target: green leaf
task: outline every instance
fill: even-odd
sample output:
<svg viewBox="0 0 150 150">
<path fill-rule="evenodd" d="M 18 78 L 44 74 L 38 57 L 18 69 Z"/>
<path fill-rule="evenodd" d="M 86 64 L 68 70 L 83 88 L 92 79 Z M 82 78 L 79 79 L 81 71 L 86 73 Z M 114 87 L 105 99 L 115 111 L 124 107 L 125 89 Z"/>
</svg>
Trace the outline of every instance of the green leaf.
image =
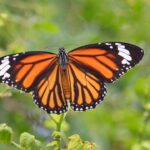
<svg viewBox="0 0 150 150">
<path fill-rule="evenodd" d="M 20 144 L 22 148 L 22 150 L 40 150 L 41 148 L 41 142 L 35 139 L 35 136 L 32 135 L 28 133 L 25 132 L 21 134 L 20 139 Z"/>
<path fill-rule="evenodd" d="M 94 143 L 88 142 L 90 141 L 84 141 L 83 146 L 83 150 L 94 150 L 96 146 L 96 144 Z"/>
<path fill-rule="evenodd" d="M 8 126 L 5 124 L 0 124 L 0 143 L 3 144 L 10 144 L 12 140 L 12 129 Z"/>
<path fill-rule="evenodd" d="M 45 146 L 48 147 L 53 147 L 57 145 L 57 141 L 53 141 L 49 143 Z"/>
<path fill-rule="evenodd" d="M 81 148 L 83 145 L 82 141 L 80 137 L 80 136 L 81 135 L 75 134 L 69 137 L 68 150 L 74 150 L 77 149 L 75 150 L 81 149 Z"/>
<path fill-rule="evenodd" d="M 61 132 L 55 131 L 52 133 L 52 138 L 55 139 L 57 139 L 61 137 L 62 136 Z"/>
<path fill-rule="evenodd" d="M 68 138 L 71 140 L 81 140 L 80 135 L 76 134 L 73 135 Z"/>
</svg>

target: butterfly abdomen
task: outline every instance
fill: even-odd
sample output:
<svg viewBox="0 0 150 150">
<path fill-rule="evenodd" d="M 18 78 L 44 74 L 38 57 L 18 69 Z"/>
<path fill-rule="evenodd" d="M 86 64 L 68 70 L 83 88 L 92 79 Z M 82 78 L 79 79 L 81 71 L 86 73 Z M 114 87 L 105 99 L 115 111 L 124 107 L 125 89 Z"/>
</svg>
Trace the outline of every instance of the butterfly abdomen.
<svg viewBox="0 0 150 150">
<path fill-rule="evenodd" d="M 63 90 L 65 97 L 65 99 L 70 99 L 71 92 L 70 89 L 70 84 L 68 76 L 68 73 L 67 69 L 63 70 L 61 68 L 61 76 L 62 82 Z"/>
</svg>

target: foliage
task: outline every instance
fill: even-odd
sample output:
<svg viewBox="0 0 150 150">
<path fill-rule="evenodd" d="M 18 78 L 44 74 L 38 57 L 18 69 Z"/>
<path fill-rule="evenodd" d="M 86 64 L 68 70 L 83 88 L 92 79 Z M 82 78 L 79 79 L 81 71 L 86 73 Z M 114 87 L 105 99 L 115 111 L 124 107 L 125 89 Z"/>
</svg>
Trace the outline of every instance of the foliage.
<svg viewBox="0 0 150 150">
<path fill-rule="evenodd" d="M 64 46 L 68 51 L 79 46 L 91 43 L 107 41 L 122 41 L 135 44 L 143 48 L 146 53 L 142 62 L 132 70 L 127 73 L 123 78 L 113 84 L 107 85 L 108 89 L 108 93 L 104 101 L 95 110 L 80 113 L 69 110 L 65 119 L 61 125 L 62 132 L 57 132 L 58 126 L 46 113 L 34 106 L 31 96 L 17 91 L 4 85 L 0 85 L 0 123 L 6 122 L 6 124 L 1 125 L 0 128 L 6 128 L 6 130 L 0 130 L 0 139 L 2 139 L 7 143 L 13 140 L 12 144 L 0 144 L 0 149 L 8 149 L 15 150 L 17 145 L 20 149 L 21 143 L 15 145 L 14 141 L 18 141 L 22 134 L 31 138 L 33 145 L 39 146 L 43 150 L 53 148 L 50 146 L 55 146 L 59 142 L 55 141 L 61 137 L 62 148 L 79 146 L 81 150 L 87 145 L 88 149 L 107 150 L 113 149 L 122 150 L 130 149 L 135 150 L 150 150 L 150 71 L 149 67 L 150 63 L 150 54 L 149 50 L 150 46 L 150 28 L 149 24 L 150 20 L 150 4 L 149 0 L 122 0 L 118 1 L 110 0 L 67 0 L 63 1 L 55 0 L 47 1 L 49 0 L 13 0 L 13 2 L 0 0 L 0 56 L 13 53 L 31 50 L 38 50 L 56 52 L 58 48 Z M 91 142 L 87 142 L 87 140 L 96 142 L 96 146 Z M 59 117 L 53 116 L 59 123 Z M 5 138 L 1 138 L 1 134 L 6 134 Z M 12 126 L 12 129 L 6 125 Z M 35 140 L 39 139 L 40 143 Z M 45 145 L 49 146 L 46 149 Z M 7 128 L 9 132 L 7 134 Z"/>
<path fill-rule="evenodd" d="M 65 139 L 65 136 L 61 132 L 61 128 L 62 122 L 64 119 L 64 114 L 60 115 L 52 115 L 50 116 L 55 124 L 56 126 L 56 132 L 55 130 L 52 134 L 53 141 L 52 141 L 45 145 L 46 144 L 43 144 L 43 148 L 46 149 L 51 149 L 58 150 L 62 149 L 61 144 L 61 142 L 62 140 L 67 141 L 65 146 L 64 146 L 63 150 L 93 150 L 95 146 L 94 143 L 92 143 L 87 141 L 83 141 L 78 134 L 75 134 L 69 137 L 67 138 L 69 139 Z M 23 150 L 41 150 L 42 146 L 41 142 L 35 138 L 35 136 L 30 134 L 26 132 L 21 133 L 20 137 L 19 144 L 12 140 L 13 133 L 11 128 L 5 124 L 0 124 L 0 143 L 3 144 L 11 144 L 18 149 Z"/>
</svg>

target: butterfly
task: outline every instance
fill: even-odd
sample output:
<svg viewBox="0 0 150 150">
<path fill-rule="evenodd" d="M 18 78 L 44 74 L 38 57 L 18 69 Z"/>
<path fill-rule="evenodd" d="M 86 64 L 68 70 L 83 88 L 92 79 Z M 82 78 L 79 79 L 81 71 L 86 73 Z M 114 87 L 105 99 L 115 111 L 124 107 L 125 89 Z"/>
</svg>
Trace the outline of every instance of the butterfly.
<svg viewBox="0 0 150 150">
<path fill-rule="evenodd" d="M 107 42 L 103 43 L 90 44 L 76 48 L 71 51 L 67 53 L 64 48 L 59 48 L 59 53 L 57 54 L 52 53 L 48 52 L 38 51 L 32 51 L 21 53 L 5 56 L 0 58 L 0 82 L 16 88 L 23 91 L 28 93 L 31 92 L 33 96 L 34 102 L 41 108 L 51 114 L 58 114 L 65 113 L 68 109 L 68 104 L 75 111 L 83 111 L 95 108 L 104 98 L 106 94 L 106 90 L 105 83 L 111 83 L 116 80 L 124 74 L 131 68 L 135 66 L 142 58 L 144 54 L 143 50 L 137 46 L 131 44 L 120 42 Z"/>
</svg>

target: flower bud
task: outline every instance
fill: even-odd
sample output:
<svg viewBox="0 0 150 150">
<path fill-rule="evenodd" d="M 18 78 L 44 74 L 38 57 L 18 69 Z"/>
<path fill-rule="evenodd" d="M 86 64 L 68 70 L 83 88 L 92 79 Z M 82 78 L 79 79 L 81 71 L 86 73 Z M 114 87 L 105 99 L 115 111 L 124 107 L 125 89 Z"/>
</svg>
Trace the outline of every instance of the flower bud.
<svg viewBox="0 0 150 150">
<path fill-rule="evenodd" d="M 0 143 L 3 144 L 7 144 L 11 143 L 12 137 L 12 129 L 8 126 L 5 124 L 0 124 Z"/>
<path fill-rule="evenodd" d="M 21 134 L 20 139 L 20 144 L 23 149 L 36 150 L 40 150 L 41 146 L 41 142 L 35 139 L 35 136 L 32 135 L 28 133 L 25 132 Z"/>
</svg>

